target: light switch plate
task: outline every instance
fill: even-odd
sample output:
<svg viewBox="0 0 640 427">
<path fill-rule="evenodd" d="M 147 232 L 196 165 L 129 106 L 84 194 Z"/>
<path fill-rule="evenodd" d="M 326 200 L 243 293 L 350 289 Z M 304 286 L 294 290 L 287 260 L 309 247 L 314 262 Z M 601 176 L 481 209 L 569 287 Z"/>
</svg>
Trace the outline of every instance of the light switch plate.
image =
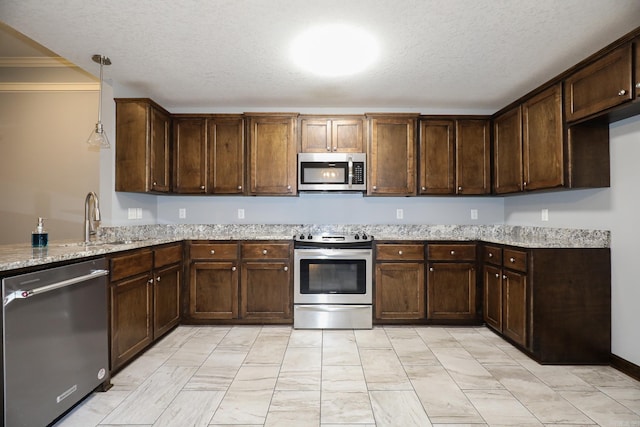
<svg viewBox="0 0 640 427">
<path fill-rule="evenodd" d="M 134 208 L 128 208 L 128 219 L 132 220 L 135 219 L 136 219 L 136 209 Z"/>
<path fill-rule="evenodd" d="M 136 208 L 136 219 L 142 219 L 142 208 Z"/>
</svg>

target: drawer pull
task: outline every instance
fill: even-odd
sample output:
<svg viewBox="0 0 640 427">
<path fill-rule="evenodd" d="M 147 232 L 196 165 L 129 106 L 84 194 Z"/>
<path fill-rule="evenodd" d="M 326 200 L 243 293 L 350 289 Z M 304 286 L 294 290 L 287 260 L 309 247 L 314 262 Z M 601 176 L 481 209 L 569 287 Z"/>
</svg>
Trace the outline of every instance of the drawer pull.
<svg viewBox="0 0 640 427">
<path fill-rule="evenodd" d="M 231 269 L 231 271 L 236 271 L 237 269 L 236 265 L 235 267 L 234 265 Z"/>
<path fill-rule="evenodd" d="M 157 183 L 155 180 L 153 183 L 153 186 L 156 186 L 157 184 Z"/>
<path fill-rule="evenodd" d="M 238 190 L 242 190 L 242 186 L 240 184 L 237 188 Z"/>
<path fill-rule="evenodd" d="M 507 276 L 505 275 L 502 276 L 503 279 L 507 279 Z"/>
<path fill-rule="evenodd" d="M 205 188 L 204 184 L 203 186 L 202 184 L 200 187 L 201 190 L 204 190 Z"/>
<path fill-rule="evenodd" d="M 639 89 L 640 89 L 640 82 L 636 83 L 635 87 Z"/>
<path fill-rule="evenodd" d="M 157 282 L 160 282 L 161 281 L 161 277 L 159 275 L 156 279 Z"/>
<path fill-rule="evenodd" d="M 403 251 L 401 250 L 399 250 L 398 253 L 399 255 L 403 255 Z"/>
<path fill-rule="evenodd" d="M 285 266 L 284 269 L 285 273 L 286 272 L 289 270 L 288 266 Z"/>
<path fill-rule="evenodd" d="M 623 89 L 618 92 L 618 96 L 622 96 L 626 95 L 627 91 L 624 89 Z"/>
<path fill-rule="evenodd" d="M 500 276 L 497 272 L 495 275 L 496 278 L 499 278 Z"/>
<path fill-rule="evenodd" d="M 373 188 L 373 190 L 377 190 L 377 186 L 374 185 Z"/>
<path fill-rule="evenodd" d="M 262 251 L 263 256 L 264 255 L 266 255 L 268 251 L 265 249 Z"/>
<path fill-rule="evenodd" d="M 291 185 L 288 185 L 287 187 L 287 191 L 288 189 L 290 192 L 291 188 Z"/>
<path fill-rule="evenodd" d="M 461 186 L 459 186 L 458 189 L 458 191 L 462 191 L 463 187 Z"/>
<path fill-rule="evenodd" d="M 431 266 L 429 269 L 430 272 L 433 272 L 434 270 L 433 266 L 432 268 Z"/>
<path fill-rule="evenodd" d="M 210 254 L 213 255 L 215 254 L 215 250 L 213 248 L 211 251 L 210 249 Z"/>
<path fill-rule="evenodd" d="M 154 282 L 154 280 L 155 279 L 152 278 L 148 279 L 148 283 L 151 284 L 155 283 Z"/>
<path fill-rule="evenodd" d="M 515 263 L 516 261 L 516 259 L 512 257 L 508 260 L 512 263 Z"/>
<path fill-rule="evenodd" d="M 493 253 L 489 253 L 488 256 L 490 258 L 494 257 L 493 256 Z"/>
<path fill-rule="evenodd" d="M 453 250 L 451 250 L 450 253 L 451 255 L 455 255 L 455 251 Z"/>
<path fill-rule="evenodd" d="M 422 191 L 426 191 L 426 187 L 424 186 L 422 186 L 421 189 Z"/>
</svg>

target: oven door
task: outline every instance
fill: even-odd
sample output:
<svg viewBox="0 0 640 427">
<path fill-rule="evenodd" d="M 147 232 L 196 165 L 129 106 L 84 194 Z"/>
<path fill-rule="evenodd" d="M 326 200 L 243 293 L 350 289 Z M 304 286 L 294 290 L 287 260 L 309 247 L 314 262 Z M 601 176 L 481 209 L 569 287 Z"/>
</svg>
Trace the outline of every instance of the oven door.
<svg viewBox="0 0 640 427">
<path fill-rule="evenodd" d="M 294 288 L 294 304 L 372 304 L 372 249 L 295 249 L 294 254 L 295 263 Z"/>
</svg>

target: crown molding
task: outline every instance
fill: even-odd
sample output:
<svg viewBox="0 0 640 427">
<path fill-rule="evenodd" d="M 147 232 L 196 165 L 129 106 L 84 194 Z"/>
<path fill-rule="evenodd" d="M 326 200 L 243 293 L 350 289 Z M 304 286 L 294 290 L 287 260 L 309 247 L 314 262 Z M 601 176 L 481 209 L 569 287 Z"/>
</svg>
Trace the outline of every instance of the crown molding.
<svg viewBox="0 0 640 427">
<path fill-rule="evenodd" d="M 61 57 L 2 57 L 0 60 L 0 67 L 9 68 L 43 68 L 62 67 L 69 68 L 67 67 L 78 68 L 78 66 L 71 62 Z"/>
<path fill-rule="evenodd" d="M 26 83 L 12 82 L 0 82 L 0 92 L 58 92 L 99 91 L 100 85 L 98 82 L 94 83 L 58 83 L 50 82 L 36 83 L 30 82 Z"/>
</svg>

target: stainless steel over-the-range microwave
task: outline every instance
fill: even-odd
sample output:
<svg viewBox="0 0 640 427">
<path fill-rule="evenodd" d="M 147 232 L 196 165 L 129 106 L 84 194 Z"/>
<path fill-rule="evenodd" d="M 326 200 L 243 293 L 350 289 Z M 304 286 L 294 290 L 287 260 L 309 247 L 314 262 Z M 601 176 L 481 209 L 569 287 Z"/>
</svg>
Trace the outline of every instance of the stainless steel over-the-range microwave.
<svg viewBox="0 0 640 427">
<path fill-rule="evenodd" d="M 298 191 L 366 191 L 366 153 L 298 153 Z"/>
</svg>

